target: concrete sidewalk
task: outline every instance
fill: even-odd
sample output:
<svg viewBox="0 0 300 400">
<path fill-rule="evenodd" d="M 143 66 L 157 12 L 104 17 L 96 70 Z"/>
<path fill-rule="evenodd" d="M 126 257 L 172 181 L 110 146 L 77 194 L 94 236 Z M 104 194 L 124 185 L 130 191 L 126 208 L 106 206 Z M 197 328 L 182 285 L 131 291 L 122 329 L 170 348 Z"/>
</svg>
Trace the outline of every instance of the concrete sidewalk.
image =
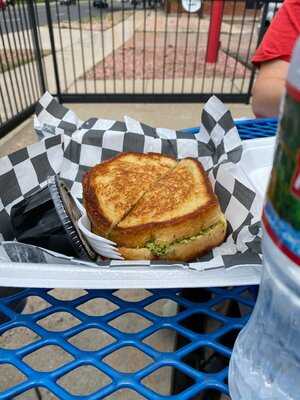
<svg viewBox="0 0 300 400">
<path fill-rule="evenodd" d="M 79 79 L 69 87 L 69 93 L 96 93 L 127 94 L 131 93 L 142 94 L 159 94 L 178 93 L 178 101 L 182 92 L 183 94 L 200 93 L 231 93 L 233 94 L 244 93 L 250 78 L 241 79 L 237 78 L 233 79 L 216 77 L 213 78 L 209 77 L 196 77 L 195 79 L 189 78 L 161 79 L 124 79 L 114 80 L 108 79 L 104 81 L 102 80 L 89 80 Z"/>
</svg>

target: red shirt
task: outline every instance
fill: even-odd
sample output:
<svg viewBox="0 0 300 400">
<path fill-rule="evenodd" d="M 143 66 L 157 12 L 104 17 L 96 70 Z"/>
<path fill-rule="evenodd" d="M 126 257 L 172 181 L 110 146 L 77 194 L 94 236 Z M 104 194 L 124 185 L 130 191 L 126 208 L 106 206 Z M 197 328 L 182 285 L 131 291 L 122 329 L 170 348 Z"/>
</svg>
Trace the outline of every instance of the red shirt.
<svg viewBox="0 0 300 400">
<path fill-rule="evenodd" d="M 296 40 L 300 34 L 300 0 L 285 0 L 281 8 L 276 14 L 261 43 L 252 59 L 253 63 L 258 65 L 262 62 L 278 59 L 284 60 L 289 62 Z"/>
</svg>

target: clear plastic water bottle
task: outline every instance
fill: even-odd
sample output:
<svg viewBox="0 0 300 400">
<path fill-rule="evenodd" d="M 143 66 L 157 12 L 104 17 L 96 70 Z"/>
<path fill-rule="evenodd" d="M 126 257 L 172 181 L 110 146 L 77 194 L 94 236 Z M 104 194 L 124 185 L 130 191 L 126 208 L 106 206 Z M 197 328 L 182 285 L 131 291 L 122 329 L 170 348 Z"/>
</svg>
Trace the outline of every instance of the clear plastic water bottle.
<svg viewBox="0 0 300 400">
<path fill-rule="evenodd" d="M 300 400 L 300 39 L 295 48 L 288 74 L 285 100 L 277 138 L 277 143 L 272 172 L 267 194 L 263 215 L 263 249 L 264 263 L 262 280 L 256 305 L 250 320 L 238 337 L 234 347 L 229 369 L 229 387 L 232 400 Z"/>
</svg>

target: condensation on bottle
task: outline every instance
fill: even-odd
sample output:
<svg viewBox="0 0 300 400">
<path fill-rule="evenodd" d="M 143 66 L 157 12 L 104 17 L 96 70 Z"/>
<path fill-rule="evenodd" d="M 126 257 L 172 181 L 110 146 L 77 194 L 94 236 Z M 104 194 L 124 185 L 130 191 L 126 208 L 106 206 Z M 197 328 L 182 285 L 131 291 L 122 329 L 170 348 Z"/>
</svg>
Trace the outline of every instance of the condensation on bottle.
<svg viewBox="0 0 300 400">
<path fill-rule="evenodd" d="M 256 305 L 248 323 L 239 335 L 235 344 L 229 368 L 229 387 L 232 400 L 300 400 L 300 38 L 294 50 L 288 74 L 285 98 L 278 130 L 275 155 L 262 218 L 263 236 L 262 244 L 263 250 L 263 274 Z"/>
</svg>

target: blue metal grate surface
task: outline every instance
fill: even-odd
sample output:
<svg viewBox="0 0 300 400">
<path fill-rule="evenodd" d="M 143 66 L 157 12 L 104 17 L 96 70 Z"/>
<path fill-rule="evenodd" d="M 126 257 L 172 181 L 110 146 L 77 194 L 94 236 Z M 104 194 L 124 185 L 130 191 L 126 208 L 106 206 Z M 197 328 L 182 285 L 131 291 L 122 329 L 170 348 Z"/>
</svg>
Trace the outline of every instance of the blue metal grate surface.
<svg viewBox="0 0 300 400">
<path fill-rule="evenodd" d="M 274 136 L 276 132 L 278 123 L 278 118 L 263 118 L 261 119 L 253 119 L 236 121 L 235 123 L 240 135 L 242 139 L 250 139 L 264 137 Z M 199 131 L 199 127 L 192 128 L 188 128 L 183 130 L 184 132 L 189 133 L 196 133 Z"/>
<path fill-rule="evenodd" d="M 147 399 L 161 400 L 165 399 L 196 400 L 229 399 L 227 382 L 228 364 L 235 337 L 248 319 L 255 302 L 256 290 L 252 287 L 197 289 L 197 296 L 186 296 L 185 291 L 169 290 L 140 291 L 138 300 L 128 291 L 82 291 L 71 299 L 58 295 L 59 291 L 38 289 L 25 289 L 6 297 L 2 296 L 0 303 L 0 399 L 86 399 L 126 400 Z M 236 124 L 242 139 L 271 136 L 276 133 L 277 119 L 240 121 Z M 173 386 L 169 374 L 171 393 L 165 393 L 160 385 L 167 378 L 163 371 L 167 367 L 172 369 Z M 177 345 L 175 350 L 169 348 L 162 333 L 167 330 L 177 336 Z M 98 385 L 87 393 L 83 393 L 85 377 Z M 20 313 L 20 305 L 24 299 L 28 300 L 24 313 Z M 81 341 L 75 339 L 93 330 L 93 339 L 85 335 Z M 83 308 L 94 301 L 102 301 L 95 307 Z M 171 313 L 165 312 L 171 303 L 176 312 Z M 189 128 L 186 132 L 197 132 L 200 128 Z M 97 345 L 98 340 L 99 348 L 88 348 L 89 344 Z M 129 365 L 136 365 L 135 371 L 130 371 Z M 158 341 L 150 340 L 158 333 Z M 68 317 L 62 317 L 60 313 L 68 313 Z M 96 339 L 95 330 L 101 333 Z M 52 364 L 55 358 L 59 365 Z M 71 375 L 77 371 L 77 378 Z M 117 322 L 124 318 L 122 325 Z M 48 352 L 40 352 L 48 347 Z M 34 304 L 39 307 L 30 308 Z"/>
<path fill-rule="evenodd" d="M 236 124 L 240 135 L 242 139 L 250 139 L 254 138 L 274 136 L 276 132 L 278 123 L 278 118 L 265 118 L 263 119 L 249 120 L 245 120 L 237 121 Z"/>
<path fill-rule="evenodd" d="M 1 298 L 0 315 L 7 320 L 0 325 L 0 338 L 8 331 L 13 335 L 13 330 L 22 327 L 34 332 L 35 341 L 15 349 L 10 345 L 8 350 L 0 340 L 0 372 L 4 364 L 11 364 L 24 375 L 23 381 L 11 387 L 0 390 L 0 399 L 15 399 L 18 395 L 36 387 L 46 388 L 60 399 L 88 398 L 92 400 L 109 398 L 121 389 L 130 389 L 141 396 L 127 398 L 166 399 L 196 399 L 199 393 L 206 394 L 210 400 L 209 393 L 228 394 L 227 377 L 228 363 L 231 353 L 232 340 L 228 340 L 232 333 L 237 333 L 244 325 L 248 319 L 254 304 L 255 292 L 247 286 L 230 289 L 196 289 L 201 293 L 202 302 L 196 302 L 183 297 L 179 290 L 163 290 L 143 291 L 141 296 L 146 298 L 130 300 L 130 291 L 117 291 L 84 291 L 81 296 L 71 300 L 64 300 L 58 295 L 53 296 L 53 291 L 38 289 L 25 289 L 14 295 Z M 67 390 L 60 384 L 62 377 L 79 368 L 90 367 L 90 373 L 103 376 L 101 387 L 92 394 L 76 396 L 72 388 Z M 156 380 L 151 379 L 151 375 L 159 373 L 165 367 L 170 367 L 189 382 L 189 386 L 174 394 L 166 397 L 157 391 Z M 113 342 L 95 351 L 79 349 L 72 339 L 82 332 L 91 329 L 97 329 L 113 338 Z M 139 349 L 139 354 L 147 358 L 147 365 L 139 367 L 140 360 L 136 360 L 138 370 L 131 373 L 124 372 L 119 360 L 112 366 L 107 360 L 108 354 L 130 348 Z M 183 339 L 183 345 L 176 351 L 152 347 L 147 338 L 164 329 L 172 330 Z M 14 311 L 14 304 L 36 295 L 45 302 L 45 309 L 34 312 L 26 307 L 25 314 Z M 65 364 L 56 368 L 51 365 L 51 352 L 44 358 L 40 350 L 50 345 L 57 346 L 64 351 L 68 359 L 64 360 Z M 208 360 L 217 354 L 224 362 L 213 367 L 203 358 L 201 367 L 194 369 L 189 356 L 200 349 L 205 349 Z M 116 309 L 100 316 L 87 315 L 84 311 L 83 305 L 94 299 L 105 301 L 106 306 L 98 308 L 101 314 L 107 308 L 107 304 L 114 305 Z M 139 332 L 132 332 L 136 328 L 130 324 L 121 326 L 115 322 L 128 313 L 133 313 L 135 317 L 148 321 Z M 54 325 L 48 324 L 44 321 L 62 312 L 69 313 L 69 327 L 59 319 Z M 223 315 L 227 304 L 231 304 L 243 311 L 244 315 L 239 317 L 235 314 Z M 166 304 L 176 304 L 179 312 L 166 315 Z M 133 363 L 123 351 L 122 355 L 126 363 Z M 203 318 L 208 331 L 201 331 Z M 28 356 L 36 352 L 38 356 L 28 361 Z"/>
</svg>

